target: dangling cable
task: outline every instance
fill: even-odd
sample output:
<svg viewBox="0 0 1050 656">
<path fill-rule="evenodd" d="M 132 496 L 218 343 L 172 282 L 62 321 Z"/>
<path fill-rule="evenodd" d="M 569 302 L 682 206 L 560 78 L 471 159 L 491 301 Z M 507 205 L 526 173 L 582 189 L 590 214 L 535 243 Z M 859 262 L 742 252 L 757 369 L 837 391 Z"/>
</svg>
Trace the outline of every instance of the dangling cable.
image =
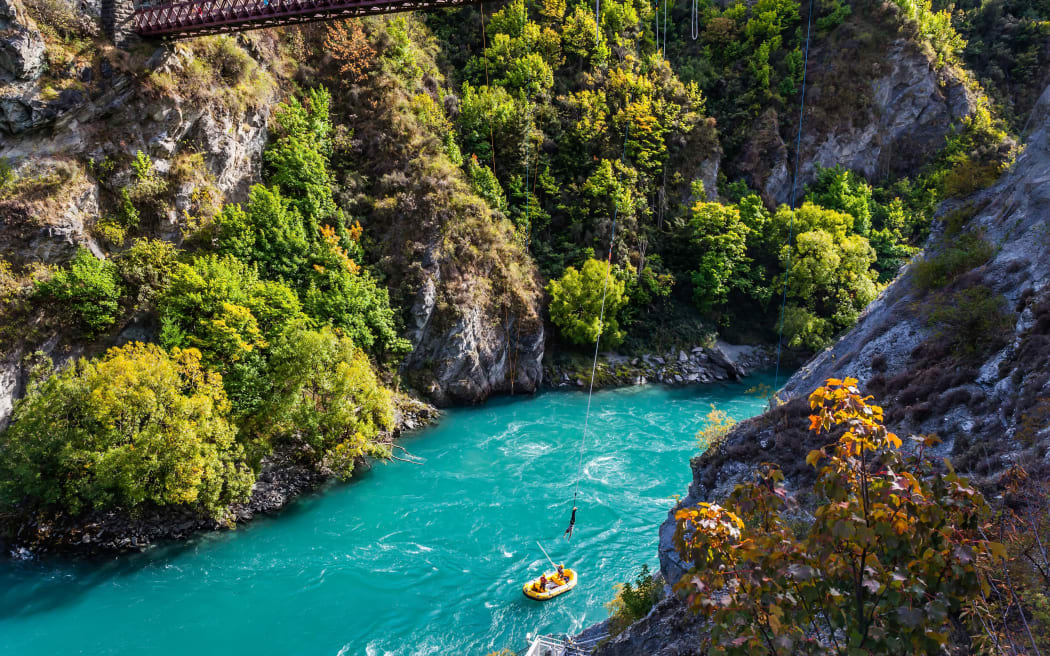
<svg viewBox="0 0 1050 656">
<path fill-rule="evenodd" d="M 595 42 L 597 46 L 600 42 L 600 22 L 601 24 L 600 15 L 600 0 L 596 0 L 596 25 Z"/>
<path fill-rule="evenodd" d="M 671 0 L 665 0 L 664 7 L 663 37 L 663 49 L 665 60 L 667 57 L 666 43 L 667 29 L 667 20 L 668 6 Z"/>
<path fill-rule="evenodd" d="M 774 391 L 779 390 L 779 382 L 785 313 L 786 309 L 787 283 L 790 275 L 791 257 L 791 246 L 793 234 L 799 161 L 805 102 L 806 78 L 810 45 L 810 32 L 813 7 L 813 2 L 810 0 L 804 54 L 804 62 L 798 127 L 790 208 L 792 210 L 787 245 L 787 256 L 779 326 Z"/>
<path fill-rule="evenodd" d="M 691 36 L 693 41 L 697 40 L 699 33 L 699 28 L 698 13 L 697 0 L 692 0 L 691 21 Z"/>
<path fill-rule="evenodd" d="M 592 401 L 595 376 L 601 336 L 604 331 L 604 313 L 607 297 L 608 285 L 611 274 L 611 261 L 615 241 L 619 204 L 619 197 L 615 198 L 609 245 L 607 256 L 607 267 L 603 283 L 602 298 L 599 317 L 599 331 L 595 344 L 585 417 L 585 422 L 579 449 L 578 468 L 574 489 L 571 520 L 565 535 L 570 539 L 575 524 L 579 486 L 582 475 L 583 458 L 587 439 L 589 424 L 589 417 Z M 631 117 L 627 116 L 623 146 L 620 163 L 625 163 Z M 625 108 L 629 106 L 631 101 L 630 91 L 626 97 Z M 638 43 L 636 38 L 635 45 L 636 52 Z"/>
<path fill-rule="evenodd" d="M 660 25 L 659 19 L 660 15 L 660 5 L 659 0 L 657 0 L 656 5 L 654 25 L 654 38 L 657 49 L 659 50 L 660 44 L 660 31 L 659 33 Z"/>
</svg>

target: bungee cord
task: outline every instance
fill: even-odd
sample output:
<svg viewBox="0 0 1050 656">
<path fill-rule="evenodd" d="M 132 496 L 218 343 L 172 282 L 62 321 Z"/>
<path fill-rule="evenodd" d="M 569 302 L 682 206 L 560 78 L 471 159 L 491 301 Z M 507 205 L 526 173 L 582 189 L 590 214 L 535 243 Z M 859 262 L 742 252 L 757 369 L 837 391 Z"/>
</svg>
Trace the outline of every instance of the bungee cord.
<svg viewBox="0 0 1050 656">
<path fill-rule="evenodd" d="M 577 503 L 580 484 L 582 477 L 583 460 L 587 441 L 589 425 L 589 419 L 592 403 L 597 361 L 600 348 L 601 337 L 605 327 L 604 318 L 609 281 L 611 274 L 611 263 L 615 241 L 620 198 L 617 196 L 613 205 L 613 210 L 606 270 L 603 282 L 602 297 L 599 316 L 599 331 L 596 338 L 589 384 L 584 426 L 579 449 L 577 474 L 574 487 L 571 516 L 569 526 L 565 533 L 566 539 L 571 539 L 576 517 Z M 625 127 L 625 132 L 620 161 L 621 166 L 625 164 L 630 128 L 630 119 L 628 115 Z M 632 95 L 630 90 L 626 96 L 625 108 L 630 106 Z M 638 41 L 637 37 L 634 43 L 637 51 Z"/>
</svg>

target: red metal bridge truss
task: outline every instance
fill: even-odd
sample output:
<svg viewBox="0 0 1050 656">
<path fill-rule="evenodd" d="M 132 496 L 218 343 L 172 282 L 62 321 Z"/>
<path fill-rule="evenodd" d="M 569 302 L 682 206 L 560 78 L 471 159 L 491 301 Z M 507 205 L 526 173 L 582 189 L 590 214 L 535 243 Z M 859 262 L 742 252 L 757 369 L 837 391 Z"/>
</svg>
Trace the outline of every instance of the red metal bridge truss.
<svg viewBox="0 0 1050 656">
<path fill-rule="evenodd" d="M 205 34 L 226 33 L 287 24 L 354 17 L 397 12 L 431 10 L 476 3 L 480 0 L 191 0 L 186 2 L 157 5 L 143 4 L 134 11 L 134 30 L 141 36 L 176 38 Z"/>
</svg>

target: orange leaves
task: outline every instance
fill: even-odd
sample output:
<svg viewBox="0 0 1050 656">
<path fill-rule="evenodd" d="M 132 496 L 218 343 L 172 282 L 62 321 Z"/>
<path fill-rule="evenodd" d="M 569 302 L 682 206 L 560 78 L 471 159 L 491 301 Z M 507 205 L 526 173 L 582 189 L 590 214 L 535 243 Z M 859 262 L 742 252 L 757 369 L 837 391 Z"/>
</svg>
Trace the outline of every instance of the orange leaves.
<svg viewBox="0 0 1050 656">
<path fill-rule="evenodd" d="M 349 235 L 352 240 L 356 242 L 359 242 L 363 232 L 363 228 L 360 224 L 360 222 L 355 220 L 353 224 L 349 227 Z"/>
<path fill-rule="evenodd" d="M 333 22 L 326 25 L 326 34 L 324 44 L 325 51 L 332 56 L 338 68 L 340 74 L 348 83 L 353 84 L 361 81 L 366 77 L 375 60 L 375 50 L 369 42 L 363 30 L 359 21 L 352 20 Z"/>
<path fill-rule="evenodd" d="M 324 225 L 320 229 L 322 237 L 332 253 L 336 256 L 345 268 L 351 273 L 356 274 L 360 271 L 360 267 L 347 255 L 346 251 L 339 243 L 339 238 L 332 226 Z M 360 225 L 355 222 L 355 227 L 358 231 L 358 237 L 360 234 Z M 351 237 L 355 236 L 351 228 Z M 323 270 L 318 269 L 319 273 Z"/>
<path fill-rule="evenodd" d="M 762 463 L 753 482 L 738 485 L 726 502 L 727 508 L 707 503 L 677 512 L 676 549 L 694 568 L 674 588 L 689 599 L 691 608 L 709 619 L 708 653 L 747 656 L 761 652 L 802 654 L 835 653 L 940 653 L 952 627 L 949 608 L 972 608 L 988 578 L 987 566 L 1006 553 L 1002 545 L 986 542 L 979 532 L 990 511 L 982 495 L 949 467 L 940 474 L 922 456 L 934 438 L 918 438 L 912 453 L 902 452 L 902 440 L 883 425 L 884 410 L 858 391 L 856 378 L 830 379 L 810 395 L 810 430 L 817 433 L 838 428 L 842 435 L 832 444 L 808 452 L 806 464 L 818 470 L 813 492 L 812 525 L 799 527 L 786 511 L 793 503 L 782 485 L 783 475 L 775 465 Z"/>
</svg>

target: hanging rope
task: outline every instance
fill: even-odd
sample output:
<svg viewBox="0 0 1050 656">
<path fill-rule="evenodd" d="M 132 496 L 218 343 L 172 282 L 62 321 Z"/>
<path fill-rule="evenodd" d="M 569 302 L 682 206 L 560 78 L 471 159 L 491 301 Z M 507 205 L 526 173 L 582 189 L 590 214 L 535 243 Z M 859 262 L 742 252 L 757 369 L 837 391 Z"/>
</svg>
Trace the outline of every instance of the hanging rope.
<svg viewBox="0 0 1050 656">
<path fill-rule="evenodd" d="M 666 43 L 667 29 L 667 20 L 668 6 L 671 0 L 665 0 L 664 5 L 664 11 L 663 34 L 663 46 L 662 50 L 666 59 L 667 57 Z"/>
<path fill-rule="evenodd" d="M 600 42 L 600 26 L 601 22 L 600 17 L 600 0 L 596 0 L 596 8 L 595 12 L 596 16 L 596 22 L 595 43 L 597 46 Z"/>
<path fill-rule="evenodd" d="M 691 36 L 693 41 L 697 40 L 699 33 L 699 28 L 698 13 L 697 0 L 692 0 L 691 19 Z"/>
<path fill-rule="evenodd" d="M 660 5 L 659 0 L 657 0 L 656 5 L 654 25 L 654 39 L 657 47 L 659 50 L 660 38 Z"/>
<path fill-rule="evenodd" d="M 599 318 L 599 333 L 596 339 L 585 414 L 585 421 L 579 450 L 578 467 L 573 496 L 572 511 L 569 527 L 566 531 L 566 535 L 571 538 L 576 516 L 576 506 L 582 473 L 583 460 L 588 434 L 590 409 L 591 409 L 596 368 L 602 332 L 604 331 L 604 312 L 606 303 L 609 279 L 611 275 L 611 262 L 615 241 L 619 204 L 618 196 L 614 203 L 610 238 L 607 256 L 607 267 L 603 283 L 602 296 Z M 620 162 L 622 166 L 625 162 L 629 134 L 630 121 L 629 116 L 626 125 L 622 152 Z M 630 105 L 631 98 L 630 92 L 626 98 L 625 108 Z M 634 45 L 637 50 L 637 38 Z"/>
<path fill-rule="evenodd" d="M 804 63 L 797 137 L 790 207 L 792 211 L 789 228 L 787 256 L 779 326 L 774 390 L 779 390 L 779 384 L 787 290 L 787 283 L 790 275 L 791 259 L 791 246 L 793 235 L 796 199 L 796 193 L 799 164 L 801 138 L 802 134 L 805 102 L 806 78 L 810 45 L 810 32 L 813 9 L 813 2 L 810 0 L 804 53 Z"/>
</svg>

